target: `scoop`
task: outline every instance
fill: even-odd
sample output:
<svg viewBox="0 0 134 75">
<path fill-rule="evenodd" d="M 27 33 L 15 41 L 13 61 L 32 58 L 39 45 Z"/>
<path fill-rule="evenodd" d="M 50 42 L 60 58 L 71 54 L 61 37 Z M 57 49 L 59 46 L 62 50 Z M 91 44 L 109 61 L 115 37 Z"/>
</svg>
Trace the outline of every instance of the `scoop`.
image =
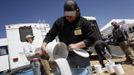
<svg viewBox="0 0 134 75">
<path fill-rule="evenodd" d="M 76 54 L 85 58 L 88 58 L 89 57 L 89 53 L 86 51 L 82 49 L 73 49 L 73 52 L 77 53 Z"/>
</svg>

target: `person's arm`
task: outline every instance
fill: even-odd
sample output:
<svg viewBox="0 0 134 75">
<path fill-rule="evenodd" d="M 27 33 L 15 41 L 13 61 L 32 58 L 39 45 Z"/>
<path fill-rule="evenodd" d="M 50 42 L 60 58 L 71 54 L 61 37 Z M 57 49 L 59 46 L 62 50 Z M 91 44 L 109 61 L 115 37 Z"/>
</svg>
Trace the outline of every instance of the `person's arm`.
<svg viewBox="0 0 134 75">
<path fill-rule="evenodd" d="M 125 29 L 124 32 L 124 33 L 128 42 L 130 42 L 132 40 L 129 34 Z"/>
<path fill-rule="evenodd" d="M 127 31 L 124 31 L 125 36 L 128 38 L 129 38 L 129 36 Z"/>
<path fill-rule="evenodd" d="M 127 40 L 127 45 L 130 46 L 130 43 L 132 40 L 128 32 L 125 28 L 126 27 L 121 27 L 122 33 L 123 31 L 123 37 L 124 35 L 126 42 Z"/>
<path fill-rule="evenodd" d="M 47 34 L 44 39 L 42 44 L 41 48 L 43 52 L 46 52 L 46 48 L 45 50 L 47 43 L 48 43 L 55 39 L 56 35 L 57 37 L 58 31 L 58 27 L 57 20 L 53 25 L 52 27 Z"/>
<path fill-rule="evenodd" d="M 86 47 L 85 43 L 82 41 L 77 43 L 71 44 L 69 46 L 70 49 L 68 50 L 72 51 L 74 49 L 78 49 Z"/>
<path fill-rule="evenodd" d="M 113 45 L 117 46 L 118 45 L 116 37 L 114 30 L 113 28 L 112 32 L 113 38 Z"/>
<path fill-rule="evenodd" d="M 49 31 L 45 37 L 46 38 L 42 41 L 48 43 L 55 39 L 56 35 L 57 37 L 58 31 L 58 26 L 56 22 L 55 22 L 52 27 Z"/>
<path fill-rule="evenodd" d="M 43 42 L 41 48 L 42 52 L 46 52 L 46 47 L 47 43 L 45 42 Z"/>
<path fill-rule="evenodd" d="M 96 39 L 98 38 L 95 36 L 95 31 L 93 29 L 91 25 L 92 24 L 88 22 L 84 22 L 86 23 L 83 25 L 83 31 L 85 39 L 83 41 L 86 47 L 88 47 L 94 44 Z"/>
<path fill-rule="evenodd" d="M 105 42 L 105 46 L 110 54 L 112 54 L 111 50 L 108 44 L 106 43 Z"/>
<path fill-rule="evenodd" d="M 81 25 L 83 25 L 82 28 L 82 33 L 83 31 L 82 35 L 83 35 L 85 39 L 82 39 L 84 40 L 73 44 L 71 44 L 69 46 L 70 48 L 75 49 L 88 47 L 94 44 L 95 40 L 94 32 L 93 31 L 91 26 L 89 22 L 88 23 L 86 19 L 85 21 L 82 22 L 85 22 Z"/>
</svg>

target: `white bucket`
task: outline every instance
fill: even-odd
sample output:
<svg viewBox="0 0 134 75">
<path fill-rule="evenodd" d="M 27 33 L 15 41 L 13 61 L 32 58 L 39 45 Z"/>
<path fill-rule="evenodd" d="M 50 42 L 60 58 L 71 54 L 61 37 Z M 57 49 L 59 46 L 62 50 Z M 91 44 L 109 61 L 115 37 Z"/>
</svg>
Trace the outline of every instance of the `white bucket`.
<svg viewBox="0 0 134 75">
<path fill-rule="evenodd" d="M 102 65 L 94 65 L 96 73 L 98 74 L 103 72 L 101 66 Z"/>
<path fill-rule="evenodd" d="M 58 58 L 67 58 L 68 54 L 67 46 L 62 42 L 51 42 L 47 44 L 46 48 L 47 52 L 50 57 L 51 60 L 53 61 Z"/>
<path fill-rule="evenodd" d="M 106 63 L 106 68 L 109 73 L 111 74 L 115 72 L 113 66 L 115 65 L 107 64 Z"/>
<path fill-rule="evenodd" d="M 121 64 L 118 64 L 113 67 L 115 71 L 116 74 L 119 75 L 125 74 L 125 73 Z"/>
<path fill-rule="evenodd" d="M 69 65 L 66 59 L 64 58 L 59 58 L 54 61 L 57 63 L 57 64 L 60 70 L 61 74 L 62 75 L 72 75 L 72 73 Z"/>
</svg>

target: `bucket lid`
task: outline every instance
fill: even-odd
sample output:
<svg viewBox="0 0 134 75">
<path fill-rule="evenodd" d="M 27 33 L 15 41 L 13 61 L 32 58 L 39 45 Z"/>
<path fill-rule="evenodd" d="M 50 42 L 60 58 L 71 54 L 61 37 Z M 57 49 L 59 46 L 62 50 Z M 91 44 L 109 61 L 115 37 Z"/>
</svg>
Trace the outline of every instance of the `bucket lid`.
<svg viewBox="0 0 134 75">
<path fill-rule="evenodd" d="M 82 49 L 74 49 L 73 51 L 80 56 L 87 58 L 89 57 L 89 53 L 86 51 Z"/>
</svg>

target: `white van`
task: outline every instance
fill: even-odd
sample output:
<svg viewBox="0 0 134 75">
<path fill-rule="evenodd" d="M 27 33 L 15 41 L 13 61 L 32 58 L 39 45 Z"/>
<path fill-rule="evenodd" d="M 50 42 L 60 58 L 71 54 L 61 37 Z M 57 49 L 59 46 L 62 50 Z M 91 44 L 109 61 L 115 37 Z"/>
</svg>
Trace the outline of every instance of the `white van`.
<svg viewBox="0 0 134 75">
<path fill-rule="evenodd" d="M 9 70 L 15 69 L 23 66 L 29 65 L 30 63 L 26 58 L 26 57 L 23 50 L 23 43 L 27 41 L 25 41 L 25 36 L 28 34 L 34 35 L 35 37 L 34 41 L 33 42 L 37 47 L 41 47 L 41 45 L 46 34 L 49 30 L 50 28 L 48 24 L 46 23 L 25 23 L 21 24 L 12 24 L 4 26 L 6 27 L 6 32 L 7 38 L 1 38 L 0 41 L 0 72 L 4 71 Z"/>
</svg>

